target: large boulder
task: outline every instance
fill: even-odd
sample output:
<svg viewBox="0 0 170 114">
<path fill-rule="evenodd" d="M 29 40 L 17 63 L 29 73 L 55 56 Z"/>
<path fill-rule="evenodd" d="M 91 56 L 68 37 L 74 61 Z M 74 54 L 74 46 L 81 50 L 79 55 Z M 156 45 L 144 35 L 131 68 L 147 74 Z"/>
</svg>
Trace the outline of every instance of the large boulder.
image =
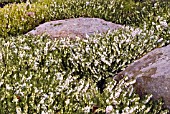
<svg viewBox="0 0 170 114">
<path fill-rule="evenodd" d="M 123 71 L 114 77 L 116 80 L 120 80 L 122 77 L 126 75 L 131 78 L 135 78 L 136 79 L 136 83 L 134 86 L 136 90 L 137 93 L 141 96 L 145 95 L 146 94 L 153 94 L 153 99 L 157 100 L 155 99 L 163 98 L 165 105 L 166 108 L 170 109 L 170 45 L 160 48 L 158 48 L 150 52 L 138 60 L 131 64 Z"/>
<path fill-rule="evenodd" d="M 32 30 L 26 34 L 38 35 L 45 34 L 46 34 L 50 36 L 51 38 L 55 38 L 66 37 L 75 38 L 77 36 L 81 38 L 86 38 L 86 37 L 95 33 L 104 33 L 108 31 L 108 30 L 112 31 L 118 29 L 122 27 L 122 25 L 116 24 L 106 21 L 102 19 L 96 18 L 85 18 L 81 17 L 79 18 L 74 18 L 62 20 L 51 21 L 40 25 L 33 30 Z"/>
</svg>

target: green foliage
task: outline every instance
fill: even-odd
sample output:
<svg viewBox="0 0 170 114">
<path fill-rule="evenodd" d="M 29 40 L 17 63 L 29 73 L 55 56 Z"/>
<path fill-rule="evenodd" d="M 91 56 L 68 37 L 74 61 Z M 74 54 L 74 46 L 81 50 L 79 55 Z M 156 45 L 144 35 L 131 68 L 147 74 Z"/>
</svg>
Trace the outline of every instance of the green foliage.
<svg viewBox="0 0 170 114">
<path fill-rule="evenodd" d="M 20 4 L 16 4 L 4 7 L 5 8 L 0 9 L 0 18 L 1 16 L 0 25 L 0 35 L 4 37 L 6 36 L 22 34 L 27 32 L 32 29 L 39 24 L 50 20 L 63 19 L 75 17 L 96 17 L 100 18 L 117 23 L 128 25 L 138 26 L 142 26 L 145 21 L 146 21 L 151 24 L 148 24 L 150 27 L 152 22 L 157 22 L 157 16 L 161 17 L 169 23 L 170 22 L 169 18 L 170 14 L 169 2 L 158 2 L 153 4 L 152 2 L 145 2 L 141 3 L 139 2 L 135 3 L 131 0 L 127 1 L 121 0 L 116 1 L 112 0 L 92 0 L 88 2 L 85 0 L 76 0 L 66 1 L 62 2 L 57 0 L 42 0 L 40 1 L 29 5 L 24 3 Z M 30 16 L 28 12 L 31 12 L 35 14 L 34 16 Z"/>
<path fill-rule="evenodd" d="M 32 3 L 39 1 L 37 0 L 0 0 L 0 3 L 15 3 L 13 2 L 18 3 L 27 2 L 28 1 Z"/>
<path fill-rule="evenodd" d="M 137 2 L 120 0 L 116 1 L 112 0 L 93 0 L 89 1 L 83 0 L 71 0 L 61 1 L 42 0 L 31 4 L 25 3 L 8 5 L 0 9 L 0 62 L 0 113 L 53 113 L 65 113 L 69 114 L 78 113 L 91 113 L 98 112 L 103 114 L 109 111 L 113 113 L 144 113 L 165 114 L 169 112 L 162 107 L 163 103 L 162 101 L 152 101 L 152 95 L 147 95 L 143 98 L 140 98 L 135 92 L 133 86 L 136 80 L 130 80 L 126 77 L 118 82 L 117 82 L 111 78 L 124 69 L 129 64 L 155 48 L 164 46 L 169 44 L 170 38 L 170 30 L 169 25 L 170 21 L 168 17 L 170 16 L 169 2 L 162 2 L 152 3 L 148 1 L 141 3 Z M 68 38 L 62 38 L 59 40 L 52 40 L 47 36 L 26 36 L 22 35 L 41 23 L 51 20 L 75 17 L 81 17 L 97 17 L 114 22 L 127 25 L 140 26 L 141 28 L 139 32 L 135 37 L 134 33 L 135 29 L 131 27 L 127 26 L 122 30 L 117 30 L 113 32 L 108 31 L 108 33 L 102 34 L 96 34 L 86 39 L 79 39 L 71 40 Z M 105 83 L 100 85 L 100 82 Z"/>
<path fill-rule="evenodd" d="M 0 0 L 0 3 L 5 3 L 3 2 L 8 3 L 19 2 L 23 2 L 23 0 Z"/>
<path fill-rule="evenodd" d="M 33 3 L 37 2 L 37 0 L 0 0 L 0 8 L 2 8 L 6 5 L 10 5 L 14 3 L 18 3 L 17 4 L 24 2 L 24 3 L 28 2 Z"/>
<path fill-rule="evenodd" d="M 46 7 L 34 4 L 33 5 L 31 4 L 26 6 L 26 4 L 24 3 L 20 4 L 14 4 L 6 6 L 2 9 L 0 11 L 1 18 L 0 23 L 3 23 L 0 26 L 0 33 L 2 36 L 15 35 L 22 33 L 24 33 L 38 25 L 40 23 L 46 20 L 47 15 L 48 15 L 46 11 L 47 9 Z"/>
<path fill-rule="evenodd" d="M 113 113 L 121 113 L 125 112 L 140 113 L 167 113 L 167 110 L 162 109 L 162 102 L 153 102 L 150 95 L 142 99 L 134 93 L 133 86 L 132 86 L 135 80 L 129 80 L 126 78 L 117 83 L 115 80 L 108 78 L 114 76 L 119 71 L 124 69 L 127 64 L 131 63 L 134 59 L 158 46 L 163 46 L 169 42 L 169 38 L 168 33 L 164 27 L 160 27 L 158 31 L 164 31 L 166 37 L 160 42 L 158 35 L 160 35 L 150 31 L 144 30 L 138 35 L 136 37 L 132 36 L 132 31 L 135 31 L 130 27 L 128 27 L 123 30 L 116 31 L 111 33 L 111 32 L 101 35 L 97 35 L 91 36 L 87 39 L 82 39 L 70 40 L 67 38 L 61 38 L 63 39 L 53 41 L 49 37 L 45 36 L 34 37 L 32 36 L 22 36 L 1 38 L 0 45 L 0 73 L 1 71 L 0 80 L 0 97 L 1 113 L 12 113 L 16 112 L 29 113 L 41 113 L 45 112 L 54 113 L 58 112 L 63 113 L 83 113 L 85 111 L 89 111 L 93 112 L 93 108 L 97 106 L 99 108 L 95 110 L 105 114 L 107 108 L 112 108 Z M 100 94 L 98 86 L 98 82 L 103 79 L 107 81 L 104 88 L 104 92 Z"/>
</svg>

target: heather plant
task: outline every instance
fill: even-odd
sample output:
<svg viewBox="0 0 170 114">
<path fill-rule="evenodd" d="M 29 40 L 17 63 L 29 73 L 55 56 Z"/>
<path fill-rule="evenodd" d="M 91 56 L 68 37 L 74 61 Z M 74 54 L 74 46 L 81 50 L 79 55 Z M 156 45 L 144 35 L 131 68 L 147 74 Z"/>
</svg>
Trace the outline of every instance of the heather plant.
<svg viewBox="0 0 170 114">
<path fill-rule="evenodd" d="M 163 108 L 163 100 L 153 101 L 152 99 L 152 95 L 147 95 L 142 98 L 137 95 L 133 86 L 137 80 L 130 79 L 126 76 L 118 82 L 112 78 L 119 72 L 125 69 L 128 64 L 141 57 L 155 48 L 165 46 L 169 44 L 170 36 L 169 18 L 167 17 L 170 15 L 168 7 L 169 2 L 157 2 L 153 3 L 148 1 L 141 3 L 137 2 L 135 3 L 131 0 L 127 1 L 119 0 L 117 2 L 112 0 L 94 0 L 88 1 L 84 0 L 80 1 L 73 0 L 69 1 L 69 0 L 63 2 L 59 1 L 43 0 L 29 5 L 24 3 L 8 5 L 0 9 L 0 34 L 1 38 L 0 43 L 0 113 L 4 114 L 5 113 L 46 113 L 52 114 L 56 113 L 60 114 L 85 113 L 111 113 L 115 114 L 136 113 L 143 113 L 166 114 L 170 111 Z M 51 20 L 59 19 L 63 19 L 80 16 L 85 17 L 97 17 L 114 22 L 129 25 L 122 29 L 111 32 L 111 30 L 104 34 L 97 34 L 90 36 L 86 39 L 81 39 L 77 37 L 73 40 L 66 38 L 62 38 L 54 40 L 50 39 L 49 36 L 43 35 L 42 36 L 20 35 L 25 33 L 41 23 Z M 135 28 L 140 26 L 136 35 L 134 35 Z"/>
<path fill-rule="evenodd" d="M 4 3 L 4 2 L 8 3 L 17 2 L 23 2 L 23 0 L 0 0 L 0 3 Z"/>
<path fill-rule="evenodd" d="M 18 3 L 17 4 L 25 2 L 23 3 L 29 3 L 27 2 L 32 3 L 34 3 L 38 1 L 36 0 L 0 0 L 0 8 L 2 8 L 6 6 L 6 5 L 10 5 L 14 3 Z"/>
<path fill-rule="evenodd" d="M 1 113 L 15 113 L 13 112 L 22 113 L 91 113 L 96 112 L 105 113 L 109 111 L 111 113 L 146 113 L 150 112 L 157 113 L 165 113 L 169 112 L 163 108 L 163 101 L 151 101 L 152 95 L 148 95 L 141 99 L 134 91 L 133 85 L 136 80 L 130 80 L 126 77 L 118 82 L 112 79 L 116 73 L 122 70 L 130 63 L 137 58 L 146 53 L 159 46 L 163 46 L 169 42 L 169 37 L 166 37 L 160 41 L 158 35 L 151 31 L 145 30 L 141 31 L 136 37 L 132 35 L 133 27 L 127 27 L 123 30 L 118 30 L 114 32 L 109 32 L 105 34 L 97 34 L 86 39 L 79 39 L 71 40 L 67 38 L 63 38 L 59 40 L 52 40 L 47 36 L 41 36 L 37 37 L 33 36 L 24 36 L 1 38 L 0 44 L 1 48 L 0 53 L 1 57 L 0 60 L 0 73 L 1 71 L 0 84 L 1 87 L 0 92 L 1 99 L 0 101 Z M 165 32 L 164 27 L 160 27 L 159 29 Z M 166 35 L 170 35 L 167 32 Z M 102 85 L 101 82 L 105 82 Z"/>
<path fill-rule="evenodd" d="M 135 3 L 132 1 L 128 1 L 120 0 L 116 1 L 112 0 L 93 0 L 89 1 L 85 0 L 79 1 L 80 0 L 66 1 L 62 2 L 57 0 L 44 0 L 44 2 L 40 1 L 29 5 L 25 4 L 26 3 L 10 5 L 0 9 L 0 18 L 1 16 L 0 25 L 0 35 L 3 36 L 11 36 L 25 33 L 32 29 L 41 23 L 51 20 L 65 19 L 69 18 L 84 17 L 93 17 L 100 18 L 117 23 L 128 25 L 131 25 L 136 27 L 140 26 L 140 27 L 147 21 L 148 28 L 150 28 L 152 22 L 157 22 L 157 17 L 160 17 L 168 23 L 170 22 L 169 17 L 170 13 L 169 9 L 169 2 L 157 2 L 153 4 L 152 2 L 145 2 L 141 3 L 139 2 Z M 35 15 L 29 16 L 30 12 L 34 14 Z"/>
<path fill-rule="evenodd" d="M 28 2 L 26 1 L 33 3 L 39 1 L 37 0 L 0 0 L 0 3 L 15 3 Z"/>
</svg>

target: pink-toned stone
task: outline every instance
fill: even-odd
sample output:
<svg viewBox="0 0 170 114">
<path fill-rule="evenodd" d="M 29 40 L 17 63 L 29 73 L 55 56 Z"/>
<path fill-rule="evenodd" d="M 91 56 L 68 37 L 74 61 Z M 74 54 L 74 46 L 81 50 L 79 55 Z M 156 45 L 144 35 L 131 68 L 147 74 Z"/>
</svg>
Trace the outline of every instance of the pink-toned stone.
<svg viewBox="0 0 170 114">
<path fill-rule="evenodd" d="M 135 85 L 136 91 L 140 96 L 142 96 L 146 94 L 151 94 L 153 95 L 153 99 L 156 99 L 163 98 L 165 105 L 166 108 L 170 109 L 170 45 L 168 45 L 168 46 L 160 48 L 158 48 L 150 52 L 138 60 L 128 66 L 125 70 L 121 72 L 116 76 L 114 78 L 117 80 L 119 80 L 125 75 L 129 76 L 131 78 L 135 78 L 137 82 L 136 83 Z"/>
<path fill-rule="evenodd" d="M 74 18 L 62 20 L 51 21 L 40 25 L 33 30 L 29 32 L 28 33 L 28 34 L 37 35 L 46 34 L 50 36 L 51 38 L 55 38 L 66 37 L 75 38 L 77 36 L 81 38 L 85 38 L 88 36 L 86 35 L 91 35 L 95 33 L 104 33 L 108 31 L 108 30 L 112 31 L 117 29 L 122 28 L 122 25 L 112 23 L 112 22 L 105 21 L 105 20 L 97 18 L 85 18 L 79 17 L 81 18 Z"/>
</svg>

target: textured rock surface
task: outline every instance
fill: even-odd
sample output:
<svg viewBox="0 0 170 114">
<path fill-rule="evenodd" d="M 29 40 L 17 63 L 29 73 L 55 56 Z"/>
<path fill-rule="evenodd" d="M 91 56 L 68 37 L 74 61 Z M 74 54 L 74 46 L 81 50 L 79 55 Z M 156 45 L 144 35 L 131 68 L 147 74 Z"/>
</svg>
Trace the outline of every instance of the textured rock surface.
<svg viewBox="0 0 170 114">
<path fill-rule="evenodd" d="M 36 27 L 36 29 L 29 32 L 28 33 L 28 34 L 39 35 L 43 34 L 44 33 L 48 35 L 52 38 L 66 37 L 75 38 L 75 36 L 77 36 L 81 38 L 85 38 L 87 33 L 87 35 L 91 35 L 95 33 L 103 33 L 108 31 L 109 30 L 113 31 L 114 30 L 121 28 L 122 26 L 120 25 L 105 21 L 103 19 L 95 18 L 71 18 L 73 19 L 59 20 L 55 21 L 47 22 Z"/>
<path fill-rule="evenodd" d="M 141 96 L 147 93 L 149 93 L 153 94 L 153 98 L 156 99 L 162 97 L 165 103 L 165 106 L 170 109 L 170 45 L 168 45 L 168 46 L 160 48 L 158 48 L 150 52 L 140 59 L 136 61 L 130 65 L 123 71 L 118 74 L 118 75 L 114 78 L 118 80 L 122 78 L 123 75 L 126 75 L 132 78 L 132 77 L 137 79 L 137 82 L 135 86 L 136 89 L 138 94 Z"/>
</svg>

